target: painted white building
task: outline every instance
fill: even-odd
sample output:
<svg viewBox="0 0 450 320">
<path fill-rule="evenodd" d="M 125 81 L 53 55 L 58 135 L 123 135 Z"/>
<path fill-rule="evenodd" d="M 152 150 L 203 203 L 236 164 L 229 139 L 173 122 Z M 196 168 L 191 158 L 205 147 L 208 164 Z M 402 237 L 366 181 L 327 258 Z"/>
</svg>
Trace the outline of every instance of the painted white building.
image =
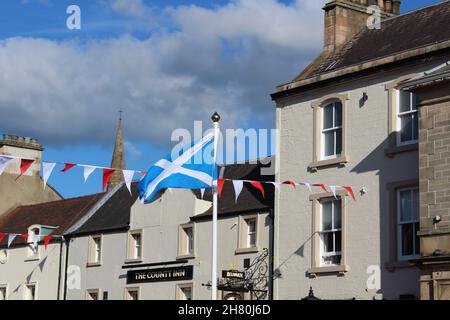
<svg viewBox="0 0 450 320">
<path fill-rule="evenodd" d="M 71 225 L 87 213 L 103 195 L 99 194 L 84 197 L 62 200 L 18 207 L 0 218 L 0 232 L 6 235 L 0 243 L 0 300 L 51 300 L 62 299 L 65 280 L 66 245 L 61 236 Z M 54 237 L 45 249 L 44 237 L 49 234 Z M 8 248 L 8 238 L 11 233 L 18 234 Z M 27 241 L 19 234 L 28 234 Z M 33 239 L 39 240 L 35 246 Z"/>
<path fill-rule="evenodd" d="M 353 186 L 358 200 L 353 202 L 346 191 L 339 191 L 337 200 L 331 192 L 300 190 L 287 189 L 277 193 L 275 216 L 275 268 L 282 276 L 275 279 L 274 293 L 275 299 L 301 299 L 312 288 L 315 296 L 324 299 L 399 299 L 419 297 L 419 269 L 413 262 L 420 254 L 417 232 L 419 223 L 419 162 L 418 149 L 427 146 L 418 144 L 418 110 L 417 99 L 413 94 L 402 91 L 399 87 L 402 82 L 430 71 L 449 60 L 449 34 L 443 23 L 449 19 L 449 2 L 445 1 L 410 13 L 398 15 L 400 1 L 380 1 L 383 18 L 380 29 L 367 27 L 369 1 L 329 1 L 325 6 L 325 40 L 323 53 L 290 82 L 279 86 L 272 97 L 276 104 L 276 126 L 279 132 L 276 181 L 292 180 L 343 186 Z"/>
<path fill-rule="evenodd" d="M 81 273 L 81 286 L 77 288 L 67 288 L 66 299 L 145 299 L 210 299 L 211 263 L 212 244 L 211 237 L 211 195 L 207 190 L 202 200 L 199 191 L 175 189 L 165 190 L 150 204 L 143 204 L 134 198 L 130 209 L 120 208 L 120 204 L 130 197 L 126 188 L 122 186 L 111 194 L 109 200 L 86 221 L 67 233 L 70 238 L 68 266 L 79 266 Z M 219 203 L 218 240 L 219 262 L 219 299 L 271 299 L 271 270 L 273 189 L 268 187 L 266 199 L 262 198 L 258 190 L 245 186 L 236 203 L 232 183 L 226 183 Z M 225 167 L 224 177 L 239 179 L 259 176 L 260 165 L 234 165 Z"/>
</svg>

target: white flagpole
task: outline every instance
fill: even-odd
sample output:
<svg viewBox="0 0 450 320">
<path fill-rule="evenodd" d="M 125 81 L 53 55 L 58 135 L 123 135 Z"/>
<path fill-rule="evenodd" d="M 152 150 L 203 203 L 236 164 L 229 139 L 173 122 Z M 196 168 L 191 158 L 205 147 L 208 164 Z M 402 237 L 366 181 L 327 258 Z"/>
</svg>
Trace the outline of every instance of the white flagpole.
<svg viewBox="0 0 450 320">
<path fill-rule="evenodd" d="M 212 244 L 212 270 L 211 293 L 211 300 L 217 300 L 217 237 L 218 239 L 217 230 L 217 222 L 218 218 L 217 209 L 218 197 L 217 180 L 213 180 L 213 204 L 212 235 L 213 239 Z M 216 113 L 215 112 L 211 118 L 213 122 L 214 126 L 214 138 L 213 161 L 213 170 L 215 169 L 215 165 L 217 160 L 217 149 L 219 133 L 219 124 L 220 118 L 219 114 Z M 214 176 L 214 170 L 213 172 L 213 178 Z"/>
</svg>

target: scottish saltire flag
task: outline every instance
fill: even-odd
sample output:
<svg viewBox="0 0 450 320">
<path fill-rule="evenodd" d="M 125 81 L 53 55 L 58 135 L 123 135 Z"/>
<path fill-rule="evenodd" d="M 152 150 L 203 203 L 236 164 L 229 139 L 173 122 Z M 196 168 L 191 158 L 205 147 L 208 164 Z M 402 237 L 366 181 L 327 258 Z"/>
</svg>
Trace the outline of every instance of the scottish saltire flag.
<svg viewBox="0 0 450 320">
<path fill-rule="evenodd" d="M 214 133 L 212 132 L 206 135 L 201 139 L 182 149 L 182 151 L 177 153 L 173 152 L 160 160 L 147 171 L 147 173 L 138 185 L 138 190 L 139 198 L 146 203 L 150 202 L 160 189 L 169 188 L 200 189 L 204 189 L 211 188 L 213 183 L 213 177 L 216 177 L 217 167 L 212 165 L 211 156 L 213 149 L 214 137 Z"/>
</svg>

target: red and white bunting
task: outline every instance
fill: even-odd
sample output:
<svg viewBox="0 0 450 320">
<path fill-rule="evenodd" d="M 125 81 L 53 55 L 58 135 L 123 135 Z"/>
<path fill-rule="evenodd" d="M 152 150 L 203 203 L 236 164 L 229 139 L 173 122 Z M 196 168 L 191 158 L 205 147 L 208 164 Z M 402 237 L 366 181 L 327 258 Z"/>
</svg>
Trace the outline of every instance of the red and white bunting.
<svg viewBox="0 0 450 320">
<path fill-rule="evenodd" d="M 64 172 L 65 172 L 71 169 L 77 165 L 74 163 L 64 163 L 65 165 L 63 169 L 59 171 Z"/>
<path fill-rule="evenodd" d="M 132 192 L 131 189 L 131 184 L 133 177 L 135 173 L 135 171 L 133 170 L 122 170 L 123 175 L 125 183 L 131 195 Z"/>
<path fill-rule="evenodd" d="M 202 201 L 203 200 L 205 191 L 205 189 L 200 189 L 201 197 Z"/>
<path fill-rule="evenodd" d="M 0 242 L 2 242 L 2 241 L 6 236 L 6 234 L 1 232 L 0 233 Z"/>
<path fill-rule="evenodd" d="M 249 181 L 250 185 L 251 185 L 257 189 L 261 191 L 263 198 L 265 198 L 265 191 L 260 181 Z"/>
<path fill-rule="evenodd" d="M 243 188 L 243 181 L 237 180 L 233 180 L 233 185 L 235 192 L 235 203 L 237 203 L 238 198 Z"/>
<path fill-rule="evenodd" d="M 48 246 L 48 245 L 52 238 L 52 236 L 50 235 L 46 235 L 44 238 L 44 247 L 46 251 Z"/>
<path fill-rule="evenodd" d="M 117 169 L 107 168 L 103 168 L 103 177 L 102 190 L 105 191 L 107 184 L 116 170 Z"/>
<path fill-rule="evenodd" d="M 8 233 L 8 249 L 16 237 L 18 235 L 14 233 L 10 233 L 9 235 Z"/>
<path fill-rule="evenodd" d="M 0 155 L 0 175 L 2 174 L 9 162 L 10 161 L 14 158 L 6 155 L 2 155 L 1 157 Z"/>
<path fill-rule="evenodd" d="M 21 159 L 20 164 L 20 174 L 15 180 L 19 179 L 22 175 L 26 173 L 26 172 L 34 161 L 35 160 L 29 159 Z"/>
<path fill-rule="evenodd" d="M 79 165 L 83 167 L 84 184 L 85 183 L 86 183 L 90 175 L 94 172 L 97 167 L 95 166 L 83 165 Z"/>
<path fill-rule="evenodd" d="M 44 188 L 46 187 L 47 183 L 48 180 L 50 176 L 56 165 L 56 163 L 54 162 L 43 162 L 42 165 L 43 170 L 42 177 L 43 175 Z"/>
</svg>

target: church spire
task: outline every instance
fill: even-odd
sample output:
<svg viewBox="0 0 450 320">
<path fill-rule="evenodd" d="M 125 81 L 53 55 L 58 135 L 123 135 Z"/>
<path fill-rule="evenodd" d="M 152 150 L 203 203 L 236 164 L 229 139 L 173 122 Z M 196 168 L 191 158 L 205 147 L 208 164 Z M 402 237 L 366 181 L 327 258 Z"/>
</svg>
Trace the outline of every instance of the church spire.
<svg viewBox="0 0 450 320">
<path fill-rule="evenodd" d="M 111 168 L 121 169 L 125 169 L 125 155 L 123 139 L 122 126 L 122 111 L 119 111 L 119 119 L 114 150 L 111 163 Z M 108 184 L 108 190 L 118 184 L 124 181 L 123 175 L 120 170 L 114 173 L 110 180 Z"/>
</svg>

